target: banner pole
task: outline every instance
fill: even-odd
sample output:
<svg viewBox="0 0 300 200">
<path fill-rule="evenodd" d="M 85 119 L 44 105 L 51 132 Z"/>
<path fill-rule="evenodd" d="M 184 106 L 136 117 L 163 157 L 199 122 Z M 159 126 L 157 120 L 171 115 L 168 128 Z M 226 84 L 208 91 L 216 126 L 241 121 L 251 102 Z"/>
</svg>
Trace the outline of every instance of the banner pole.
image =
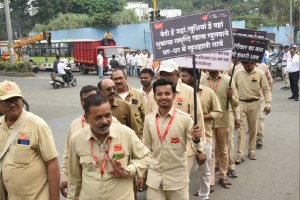
<svg viewBox="0 0 300 200">
<path fill-rule="evenodd" d="M 233 77 L 234 74 L 237 61 L 236 59 L 233 66 L 232 72 L 229 83 L 229 87 L 231 87 L 231 85 Z M 226 109 L 227 111 L 229 108 L 229 96 L 227 96 Z"/>
<path fill-rule="evenodd" d="M 197 115 L 197 94 L 198 96 L 197 91 L 197 82 L 196 67 L 195 54 L 193 54 L 193 77 L 194 93 L 194 125 L 197 125 L 197 120 L 198 122 Z"/>
</svg>

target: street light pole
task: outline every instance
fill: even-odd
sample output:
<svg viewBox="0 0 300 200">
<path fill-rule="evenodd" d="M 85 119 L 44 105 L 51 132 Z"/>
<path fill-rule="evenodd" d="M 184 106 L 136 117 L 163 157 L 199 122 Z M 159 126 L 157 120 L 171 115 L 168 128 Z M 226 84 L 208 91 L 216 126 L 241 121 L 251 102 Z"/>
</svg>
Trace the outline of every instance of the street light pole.
<svg viewBox="0 0 300 200">
<path fill-rule="evenodd" d="M 10 63 L 11 65 L 14 64 L 15 61 L 14 56 L 13 39 L 12 36 L 12 31 L 10 15 L 9 4 L 8 0 L 4 0 L 5 11 L 7 27 L 7 32 L 9 44 L 8 42 L 8 48 L 10 52 Z"/>
</svg>

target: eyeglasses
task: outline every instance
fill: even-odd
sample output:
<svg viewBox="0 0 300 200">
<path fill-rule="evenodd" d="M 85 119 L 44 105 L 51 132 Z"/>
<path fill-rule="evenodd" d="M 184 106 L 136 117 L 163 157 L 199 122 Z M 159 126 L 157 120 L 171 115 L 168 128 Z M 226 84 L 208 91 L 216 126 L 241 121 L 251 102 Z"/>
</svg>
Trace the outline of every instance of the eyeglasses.
<svg viewBox="0 0 300 200">
<path fill-rule="evenodd" d="M 103 92 L 104 90 L 108 92 L 112 92 L 116 90 L 116 87 L 114 85 L 113 87 L 109 87 L 105 89 L 102 89 Z"/>
<path fill-rule="evenodd" d="M 12 98 L 2 101 L 0 101 L 1 105 L 5 107 L 7 107 L 12 103 L 16 105 L 18 104 L 21 98 L 19 97 L 14 97 L 16 98 Z"/>
</svg>

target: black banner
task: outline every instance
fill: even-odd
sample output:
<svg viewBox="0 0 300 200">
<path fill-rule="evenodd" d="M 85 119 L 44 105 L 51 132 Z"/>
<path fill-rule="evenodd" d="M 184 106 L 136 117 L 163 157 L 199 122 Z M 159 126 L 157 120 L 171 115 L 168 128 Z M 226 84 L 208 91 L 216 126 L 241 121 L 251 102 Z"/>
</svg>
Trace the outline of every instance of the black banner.
<svg viewBox="0 0 300 200">
<path fill-rule="evenodd" d="M 154 58 L 156 60 L 168 59 L 171 58 L 194 54 L 205 53 L 215 51 L 227 50 L 232 49 L 233 45 L 232 37 L 231 22 L 229 10 L 220 10 L 179 17 L 153 22 L 151 24 L 152 41 Z"/>
<path fill-rule="evenodd" d="M 260 31 L 248 29 L 242 29 L 234 28 L 233 27 L 232 32 L 235 37 L 236 35 L 239 36 L 249 37 L 256 38 L 265 39 L 267 34 L 268 33 L 264 31 Z"/>
<path fill-rule="evenodd" d="M 269 40 L 250 37 L 244 37 L 236 35 L 234 37 L 234 47 L 232 55 L 232 59 L 243 61 L 248 61 L 257 63 L 261 63 L 262 60 Z"/>
</svg>

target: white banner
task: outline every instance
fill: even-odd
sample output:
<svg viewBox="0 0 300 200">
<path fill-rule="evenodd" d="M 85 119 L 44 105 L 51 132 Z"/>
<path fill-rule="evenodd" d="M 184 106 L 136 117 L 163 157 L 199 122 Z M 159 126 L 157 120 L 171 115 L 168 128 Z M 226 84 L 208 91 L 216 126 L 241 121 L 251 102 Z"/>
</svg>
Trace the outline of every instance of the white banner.
<svg viewBox="0 0 300 200">
<path fill-rule="evenodd" d="M 232 54 L 232 50 L 229 50 L 225 51 L 219 51 L 201 54 L 196 54 L 196 68 L 201 69 L 206 69 L 210 70 L 210 69 L 214 70 L 227 71 L 229 70 Z M 174 58 L 175 62 L 177 63 L 179 67 L 186 68 L 193 68 L 192 60 L 192 56 L 184 56 L 186 57 L 182 57 Z"/>
</svg>

